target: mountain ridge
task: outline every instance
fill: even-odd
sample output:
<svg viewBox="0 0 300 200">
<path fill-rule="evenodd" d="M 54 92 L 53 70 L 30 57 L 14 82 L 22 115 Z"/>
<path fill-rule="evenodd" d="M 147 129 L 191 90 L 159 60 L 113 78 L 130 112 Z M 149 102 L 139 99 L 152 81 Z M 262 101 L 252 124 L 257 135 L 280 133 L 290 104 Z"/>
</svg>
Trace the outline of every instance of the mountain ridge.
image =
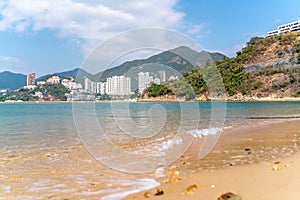
<svg viewBox="0 0 300 200">
<path fill-rule="evenodd" d="M 132 60 L 133 61 L 127 61 L 117 66 L 95 74 L 90 73 L 81 68 L 77 68 L 66 71 L 50 73 L 42 76 L 35 80 L 38 81 L 45 79 L 50 76 L 57 75 L 61 77 L 66 77 L 71 76 L 77 80 L 75 81 L 84 84 L 84 78 L 86 77 L 94 81 L 106 81 L 106 78 L 111 77 L 117 75 L 123 75 L 139 66 L 153 63 L 157 64 L 161 64 L 169 67 L 181 73 L 183 73 L 192 70 L 197 61 L 202 65 L 205 65 L 208 60 L 219 61 L 227 57 L 221 53 L 215 52 L 212 53 L 205 51 L 198 52 L 193 50 L 188 47 L 182 46 L 169 50 L 148 57 L 148 58 Z M 0 76 L 0 88 L 17 89 L 26 86 L 26 75 L 20 74 L 22 77 L 16 77 L 1 78 Z M 185 59 L 180 56 L 181 55 L 190 59 L 187 59 L 196 62 L 192 64 Z M 1 83 L 1 79 L 3 83 L 4 82 L 9 82 L 9 84 Z M 16 80 L 11 82 L 6 79 Z M 200 61 L 196 59 L 196 57 L 201 58 Z M 14 84 L 15 81 L 20 84 Z"/>
<path fill-rule="evenodd" d="M 72 77 L 76 78 L 76 76 L 83 77 L 90 77 L 93 75 L 80 68 L 74 68 L 76 69 L 67 70 L 69 71 L 58 72 L 50 74 L 44 75 L 38 78 L 37 81 L 39 81 L 48 77 L 49 76 L 58 75 L 56 76 L 65 77 Z"/>
<path fill-rule="evenodd" d="M 22 87 L 26 85 L 26 82 L 27 76 L 23 74 L 19 73 L 15 73 L 8 71 L 2 71 L 4 72 L 0 72 L 0 89 L 10 89 L 14 90 Z"/>
<path fill-rule="evenodd" d="M 196 64 L 206 65 L 207 61 L 220 61 L 228 57 L 218 52 L 211 53 L 206 51 L 197 52 L 188 47 L 184 46 L 181 46 L 174 49 L 169 50 L 156 54 L 144 59 L 138 59 L 131 61 L 127 61 L 117 66 L 95 74 L 92 78 L 96 81 L 105 81 L 106 78 L 116 75 L 123 75 L 136 68 L 143 65 L 150 64 L 158 64 L 167 66 L 177 71 L 177 72 L 184 73 L 192 70 Z"/>
</svg>

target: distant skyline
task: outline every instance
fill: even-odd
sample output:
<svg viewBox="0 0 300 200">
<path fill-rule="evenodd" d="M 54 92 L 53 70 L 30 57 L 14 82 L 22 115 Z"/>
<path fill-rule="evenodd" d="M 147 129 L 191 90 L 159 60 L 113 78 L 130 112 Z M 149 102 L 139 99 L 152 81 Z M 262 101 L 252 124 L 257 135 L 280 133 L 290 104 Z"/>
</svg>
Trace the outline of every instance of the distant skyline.
<svg viewBox="0 0 300 200">
<path fill-rule="evenodd" d="M 207 51 L 217 51 L 231 57 L 244 46 L 251 37 L 260 36 L 265 36 L 267 32 L 276 29 L 278 25 L 299 20 L 299 16 L 300 0 L 281 1 L 277 0 L 245 0 L 241 1 L 235 0 L 226 1 L 222 0 L 162 0 L 141 1 L 137 0 L 51 0 L 1 0 L 0 5 L 0 72 L 9 71 L 27 74 L 35 71 L 38 77 L 48 73 L 70 70 L 80 66 L 89 52 L 101 42 L 121 32 L 144 27 L 156 27 L 172 29 L 183 33 L 195 40 Z"/>
</svg>

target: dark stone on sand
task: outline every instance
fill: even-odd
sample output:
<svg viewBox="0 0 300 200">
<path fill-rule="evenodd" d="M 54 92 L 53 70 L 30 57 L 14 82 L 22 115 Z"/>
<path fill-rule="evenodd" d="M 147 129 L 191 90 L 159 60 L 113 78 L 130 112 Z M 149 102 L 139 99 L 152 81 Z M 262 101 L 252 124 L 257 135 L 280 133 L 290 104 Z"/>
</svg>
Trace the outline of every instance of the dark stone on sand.
<svg viewBox="0 0 300 200">
<path fill-rule="evenodd" d="M 251 148 L 246 148 L 243 150 L 247 151 L 251 151 Z"/>
<path fill-rule="evenodd" d="M 242 198 L 238 195 L 231 192 L 226 192 L 228 193 L 222 194 L 219 198 L 218 196 L 218 200 L 242 200 Z"/>
<path fill-rule="evenodd" d="M 156 194 L 155 192 L 154 196 L 159 196 L 164 194 L 164 191 L 162 190 L 157 189 Z"/>
</svg>

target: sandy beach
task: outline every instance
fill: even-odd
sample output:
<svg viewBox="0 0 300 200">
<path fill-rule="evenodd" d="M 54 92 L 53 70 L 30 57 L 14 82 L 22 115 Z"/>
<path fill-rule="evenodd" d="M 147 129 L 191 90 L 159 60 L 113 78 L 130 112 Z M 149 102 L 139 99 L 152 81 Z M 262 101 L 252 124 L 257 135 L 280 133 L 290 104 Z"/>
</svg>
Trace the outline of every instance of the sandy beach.
<svg viewBox="0 0 300 200">
<path fill-rule="evenodd" d="M 217 199 L 222 194 L 228 192 L 232 192 L 241 196 L 243 200 L 251 199 L 262 200 L 268 200 L 285 199 L 294 200 L 299 199 L 300 191 L 299 192 L 300 176 L 299 172 L 300 162 L 300 154 L 299 154 L 284 159 L 280 159 L 280 164 L 274 164 L 275 161 L 258 164 L 250 165 L 218 170 L 211 172 L 183 175 L 182 177 L 180 174 L 181 180 L 169 183 L 164 183 L 156 189 L 129 196 L 127 199 L 145 199 L 145 195 L 149 194 L 149 199 Z M 157 189 L 161 190 L 165 193 L 160 196 L 153 196 L 157 193 Z M 186 189 L 194 185 L 196 185 L 195 189 L 190 190 Z"/>
<path fill-rule="evenodd" d="M 270 158 L 270 160 L 251 164 L 239 165 L 236 166 L 230 162 L 229 166 L 214 170 L 205 170 L 193 172 L 192 168 L 195 168 L 195 163 L 190 163 L 193 159 L 197 160 L 196 153 L 187 152 L 189 159 L 184 161 L 182 157 L 165 172 L 166 177 L 160 179 L 161 186 L 148 191 L 131 195 L 125 199 L 200 199 L 215 200 L 223 194 L 230 192 L 238 195 L 244 200 L 268 200 L 285 199 L 294 200 L 299 199 L 300 193 L 299 187 L 300 183 L 300 176 L 299 172 L 300 166 L 300 154 L 298 153 L 292 155 L 284 158 Z M 232 154 L 231 150 L 237 147 L 246 152 L 253 154 L 258 153 L 258 146 L 271 144 L 276 146 L 280 146 L 280 134 L 284 132 L 287 138 L 300 135 L 300 121 L 293 121 L 276 123 L 261 127 L 251 127 L 244 130 L 244 134 L 239 134 L 240 138 L 236 137 L 240 130 L 225 132 L 221 137 L 214 151 L 222 151 L 226 154 Z M 246 158 L 247 154 L 241 154 L 232 156 L 232 162 L 238 158 Z M 260 144 L 259 138 L 272 136 L 273 139 L 268 139 Z M 234 138 L 238 139 L 240 143 L 235 145 Z M 213 155 L 209 155 L 203 162 L 207 159 L 212 159 Z M 296 146 L 299 142 L 294 140 Z M 293 150 L 289 150 L 293 153 Z"/>
<path fill-rule="evenodd" d="M 46 112 L 42 108 L 55 112 L 62 109 L 64 116 L 50 115 L 44 118 L 39 115 L 29 115 L 34 121 L 20 120 L 18 126 L 13 122 L 5 124 L 12 129 L 5 129 L 8 135 L 3 135 L 1 140 L 5 145 L 0 148 L 0 199 L 101 199 L 105 200 L 132 199 L 216 199 L 221 195 L 227 192 L 232 192 L 239 195 L 244 199 L 298 199 L 299 193 L 297 189 L 300 183 L 300 178 L 298 172 L 300 161 L 299 147 L 300 143 L 300 118 L 284 118 L 291 115 L 279 115 L 283 118 L 269 119 L 258 119 L 254 117 L 231 126 L 226 127 L 212 151 L 203 159 L 198 159 L 199 146 L 204 138 L 197 138 L 188 150 L 175 162 L 152 173 L 141 174 L 123 173 L 105 166 L 90 154 L 77 136 L 72 116 L 68 116 L 70 111 L 67 104 L 41 104 L 26 105 L 35 112 Z M 55 125 L 47 126 L 55 118 Z M 231 113 L 230 117 L 237 117 Z M 286 108 L 290 109 L 290 103 Z M 128 147 L 134 147 L 133 143 Z"/>
</svg>

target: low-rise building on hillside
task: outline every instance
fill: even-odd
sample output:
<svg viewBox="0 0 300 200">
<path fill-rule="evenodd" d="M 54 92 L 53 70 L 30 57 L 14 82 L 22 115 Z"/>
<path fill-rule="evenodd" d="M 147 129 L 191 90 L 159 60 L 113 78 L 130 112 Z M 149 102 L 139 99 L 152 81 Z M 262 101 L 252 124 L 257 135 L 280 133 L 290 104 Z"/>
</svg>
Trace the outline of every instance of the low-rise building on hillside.
<svg viewBox="0 0 300 200">
<path fill-rule="evenodd" d="M 267 33 L 267 37 L 270 36 L 276 35 L 284 33 L 293 32 L 300 32 L 300 20 L 297 21 L 285 24 L 278 26 L 278 28 L 276 30 L 270 31 Z"/>
</svg>

